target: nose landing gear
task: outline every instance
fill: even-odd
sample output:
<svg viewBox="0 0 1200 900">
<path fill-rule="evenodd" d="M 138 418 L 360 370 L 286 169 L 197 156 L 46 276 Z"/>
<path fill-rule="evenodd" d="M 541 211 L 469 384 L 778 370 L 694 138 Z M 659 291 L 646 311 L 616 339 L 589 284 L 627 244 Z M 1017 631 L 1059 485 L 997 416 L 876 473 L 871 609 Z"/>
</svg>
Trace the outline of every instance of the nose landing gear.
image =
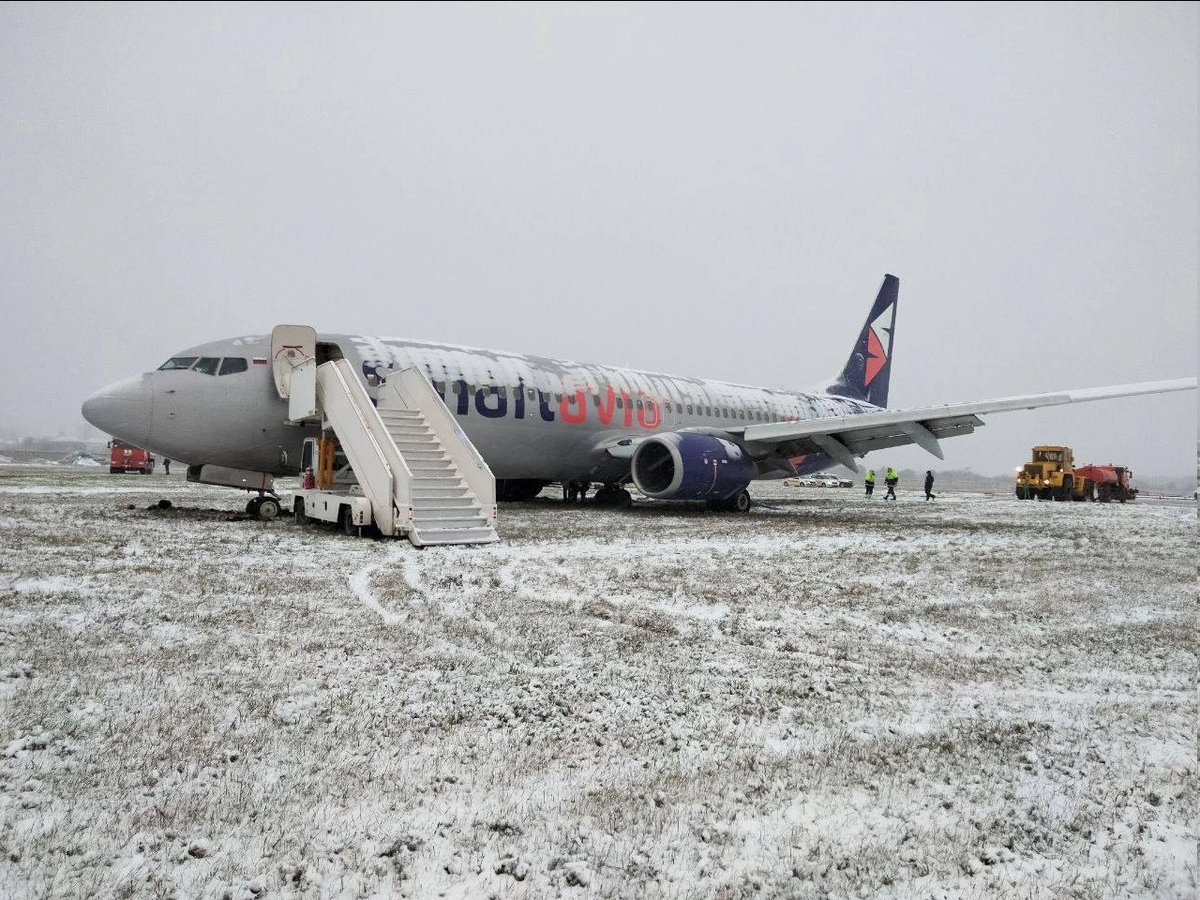
<svg viewBox="0 0 1200 900">
<path fill-rule="evenodd" d="M 247 514 L 265 521 L 270 521 L 278 516 L 281 508 L 279 499 L 275 496 L 269 496 L 261 492 L 258 497 L 251 498 L 247 503 L 246 508 Z"/>
</svg>

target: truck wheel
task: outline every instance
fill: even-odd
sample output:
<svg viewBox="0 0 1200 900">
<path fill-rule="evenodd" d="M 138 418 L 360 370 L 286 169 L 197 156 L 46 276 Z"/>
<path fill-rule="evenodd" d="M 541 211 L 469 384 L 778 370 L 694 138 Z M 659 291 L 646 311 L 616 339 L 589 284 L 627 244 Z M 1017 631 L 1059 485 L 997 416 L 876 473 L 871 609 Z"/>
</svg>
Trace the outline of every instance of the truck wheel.
<svg viewBox="0 0 1200 900">
<path fill-rule="evenodd" d="M 343 533 L 350 536 L 358 536 L 358 526 L 354 523 L 352 514 L 349 506 L 343 506 L 339 508 L 338 519 L 338 523 Z"/>
<path fill-rule="evenodd" d="M 1059 499 L 1066 501 L 1071 500 L 1074 492 L 1073 476 L 1067 475 L 1063 479 L 1059 494 Z"/>
<path fill-rule="evenodd" d="M 277 517 L 280 511 L 280 504 L 276 499 L 269 497 L 263 497 L 259 503 L 257 513 L 258 517 L 263 520 L 268 521 L 272 520 Z"/>
<path fill-rule="evenodd" d="M 309 522 L 309 518 L 306 514 L 305 509 L 305 500 L 299 497 L 294 499 L 294 517 L 297 524 L 304 525 Z"/>
</svg>

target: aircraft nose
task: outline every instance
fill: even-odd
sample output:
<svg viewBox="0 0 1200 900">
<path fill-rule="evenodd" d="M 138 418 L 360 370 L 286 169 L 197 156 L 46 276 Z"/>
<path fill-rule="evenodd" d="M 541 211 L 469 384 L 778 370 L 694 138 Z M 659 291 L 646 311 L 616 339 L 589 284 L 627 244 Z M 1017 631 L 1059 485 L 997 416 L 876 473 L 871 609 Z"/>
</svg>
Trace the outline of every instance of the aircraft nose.
<svg viewBox="0 0 1200 900">
<path fill-rule="evenodd" d="M 82 404 L 82 415 L 92 425 L 104 432 L 132 444 L 143 446 L 149 442 L 152 407 L 152 391 L 143 376 L 136 376 L 107 386 L 88 397 Z"/>
</svg>

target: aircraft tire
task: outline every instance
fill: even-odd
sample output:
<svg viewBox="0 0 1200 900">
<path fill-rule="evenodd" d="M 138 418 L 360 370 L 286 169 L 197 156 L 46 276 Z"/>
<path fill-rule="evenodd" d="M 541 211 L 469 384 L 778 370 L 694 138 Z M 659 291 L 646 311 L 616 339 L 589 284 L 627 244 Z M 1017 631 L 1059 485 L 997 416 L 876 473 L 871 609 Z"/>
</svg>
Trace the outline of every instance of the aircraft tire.
<svg viewBox="0 0 1200 900">
<path fill-rule="evenodd" d="M 263 497 L 259 503 L 257 513 L 258 518 L 265 521 L 269 521 L 275 519 L 278 515 L 280 511 L 280 505 L 277 499 L 269 497 Z"/>
<path fill-rule="evenodd" d="M 743 490 L 730 499 L 730 504 L 729 508 L 733 511 L 741 513 L 748 512 L 751 507 L 753 502 L 751 497 L 747 491 Z"/>
<path fill-rule="evenodd" d="M 252 516 L 257 516 L 259 503 L 261 502 L 261 498 L 256 497 L 249 500 L 246 505 L 245 509 L 246 513 Z"/>
</svg>

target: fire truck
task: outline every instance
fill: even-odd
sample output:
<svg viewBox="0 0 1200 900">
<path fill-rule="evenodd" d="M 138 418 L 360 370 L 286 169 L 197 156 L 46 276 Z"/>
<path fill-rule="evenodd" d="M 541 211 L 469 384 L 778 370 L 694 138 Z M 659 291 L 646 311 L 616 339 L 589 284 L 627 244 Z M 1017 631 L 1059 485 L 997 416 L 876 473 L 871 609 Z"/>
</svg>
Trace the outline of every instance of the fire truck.
<svg viewBox="0 0 1200 900">
<path fill-rule="evenodd" d="M 149 451 L 114 438 L 107 443 L 110 451 L 110 474 L 116 474 L 134 472 L 141 474 L 148 474 L 154 472 L 155 458 Z"/>
</svg>

